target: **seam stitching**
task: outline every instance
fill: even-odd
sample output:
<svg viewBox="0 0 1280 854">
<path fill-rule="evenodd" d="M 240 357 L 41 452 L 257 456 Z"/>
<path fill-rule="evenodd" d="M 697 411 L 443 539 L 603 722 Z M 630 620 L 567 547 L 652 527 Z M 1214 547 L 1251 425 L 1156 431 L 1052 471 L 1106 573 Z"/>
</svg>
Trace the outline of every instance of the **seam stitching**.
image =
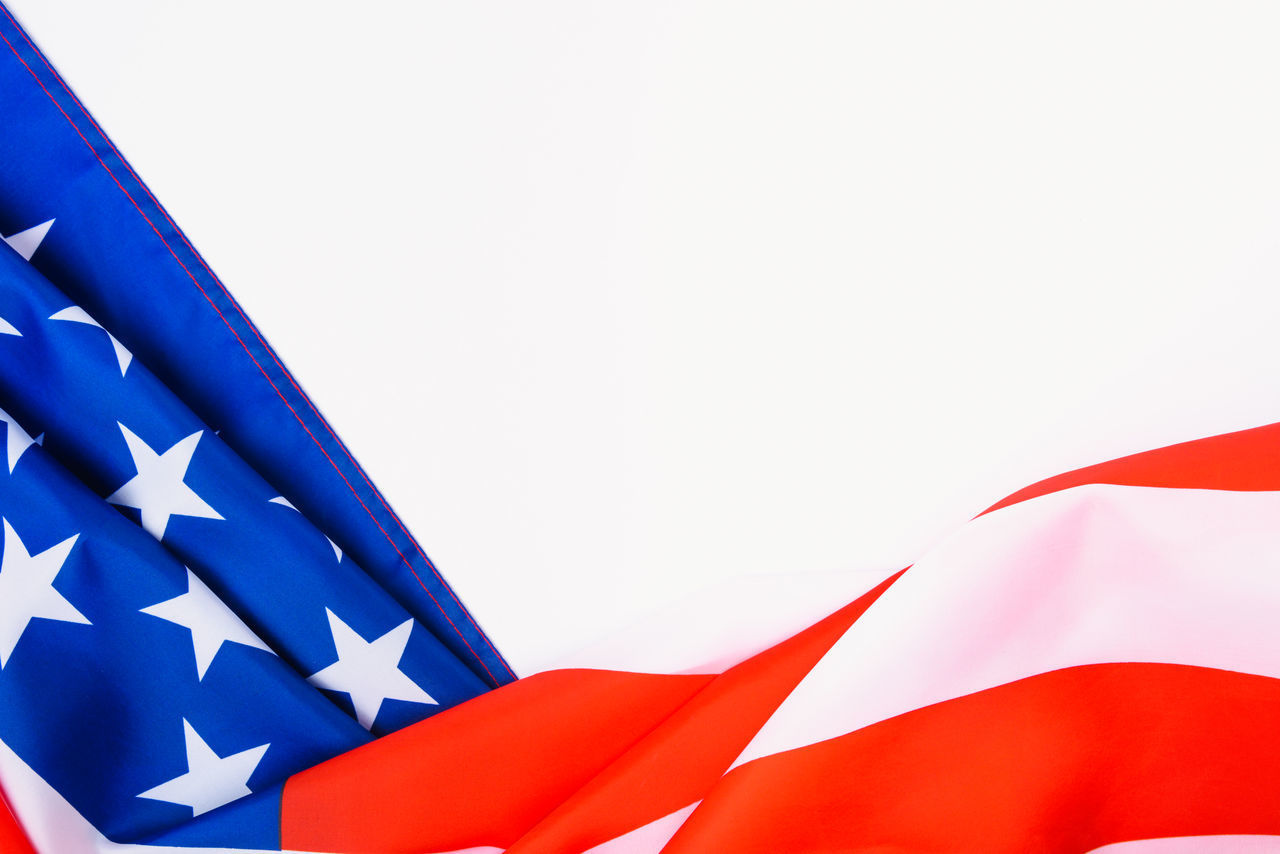
<svg viewBox="0 0 1280 854">
<path fill-rule="evenodd" d="M 389 533 L 360 496 L 349 479 L 321 442 L 270 376 L 265 368 L 254 355 L 246 343 L 216 303 L 184 262 L 179 257 L 159 229 L 120 181 L 97 150 L 46 86 L 34 69 L 30 66 L 4 34 L 0 32 L 0 38 L 29 73 L 89 149 L 98 162 L 152 230 L 174 260 L 196 287 L 265 379 L 335 471 L 339 474 L 348 489 L 364 511 L 375 524 L 423 590 L 477 662 L 484 670 L 494 684 L 498 682 L 482 657 L 476 652 L 469 641 L 421 578 Z M 415 547 L 418 553 L 432 570 L 436 577 L 458 605 L 462 612 L 468 616 L 472 624 L 510 675 L 514 677 L 509 665 L 493 646 L 491 639 L 475 624 L 474 618 L 461 604 L 452 588 L 440 576 L 439 571 L 425 554 L 418 543 L 407 530 L 400 519 L 390 509 L 385 500 L 372 485 L 367 475 L 359 466 L 343 443 L 334 434 L 331 426 L 320 416 L 313 403 L 301 390 L 296 381 L 281 363 L 277 356 L 266 343 L 260 332 L 252 323 L 239 305 L 230 295 L 223 284 L 212 271 L 159 203 L 105 134 L 62 80 L 53 72 L 65 90 L 77 104 L 82 112 L 94 125 L 112 150 L 155 204 L 158 209 L 217 284 L 260 341 L 265 349 L 302 398 L 308 404 L 320 423 L 326 428 L 382 505 Z M 5 6 L 0 5 L 6 16 L 22 35 L 52 73 L 52 68 L 41 52 L 34 46 Z"/>
</svg>

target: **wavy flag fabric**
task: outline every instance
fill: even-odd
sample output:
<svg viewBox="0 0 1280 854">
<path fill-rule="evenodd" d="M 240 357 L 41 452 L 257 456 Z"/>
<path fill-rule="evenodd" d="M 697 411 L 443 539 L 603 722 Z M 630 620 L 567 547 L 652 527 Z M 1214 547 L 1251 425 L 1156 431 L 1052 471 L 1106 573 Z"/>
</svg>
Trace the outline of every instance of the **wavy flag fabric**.
<svg viewBox="0 0 1280 854">
<path fill-rule="evenodd" d="M 1104 852 L 1280 851 L 1280 425 L 1185 443 L 1054 477 L 1002 500 L 903 571 L 758 580 L 681 607 L 519 681 L 251 323 L 13 18 L 0 6 L 0 424 L 5 449 L 0 481 L 0 851 L 7 852 L 749 852 L 831 851 Z"/>
</svg>

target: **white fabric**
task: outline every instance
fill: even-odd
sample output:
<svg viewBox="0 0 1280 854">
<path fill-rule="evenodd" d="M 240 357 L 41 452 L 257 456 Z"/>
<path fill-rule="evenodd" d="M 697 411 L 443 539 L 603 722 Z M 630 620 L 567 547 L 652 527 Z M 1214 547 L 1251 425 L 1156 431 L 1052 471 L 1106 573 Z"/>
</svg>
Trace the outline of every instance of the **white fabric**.
<svg viewBox="0 0 1280 854">
<path fill-rule="evenodd" d="M 699 801 L 588 850 L 583 854 L 657 854 L 672 838 L 698 805 Z"/>
<path fill-rule="evenodd" d="M 914 709 L 1059 668 L 1096 663 L 1136 661 L 1186 664 L 1280 677 L 1275 631 L 1280 597 L 1280 493 L 1166 489 L 1091 485 L 1033 499 L 976 519 L 919 561 L 846 632 L 768 721 L 735 763 L 831 738 Z"/>
<path fill-rule="evenodd" d="M 1263 835 L 1217 835 L 1209 836 L 1173 837 L 1130 841 L 1111 844 L 1094 849 L 1090 854 L 1274 854 L 1280 851 L 1280 836 Z"/>
</svg>

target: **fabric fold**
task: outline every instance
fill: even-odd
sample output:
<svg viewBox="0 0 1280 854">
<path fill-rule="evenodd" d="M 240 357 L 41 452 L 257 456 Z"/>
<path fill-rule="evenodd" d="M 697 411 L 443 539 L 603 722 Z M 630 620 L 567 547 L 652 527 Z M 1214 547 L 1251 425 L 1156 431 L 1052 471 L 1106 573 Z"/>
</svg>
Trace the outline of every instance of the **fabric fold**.
<svg viewBox="0 0 1280 854">
<path fill-rule="evenodd" d="M 368 734 L 275 654 L 158 542 L 95 495 L 37 445 L 24 451 L 12 473 L 0 479 L 0 516 L 3 520 L 3 560 L 0 564 L 0 737 L 97 827 L 113 839 L 136 840 L 181 827 L 193 817 L 284 780 L 290 774 L 368 741 Z M 266 813 L 242 823 L 240 837 L 269 845 L 276 833 L 276 816 Z"/>
<path fill-rule="evenodd" d="M 259 330 L 9 12 L 0 3 L 0 114 L 6 119 L 0 143 L 0 235 L 18 241 L 40 271 L 78 306 L 113 332 L 205 423 L 213 425 L 238 455 L 322 529 L 487 686 L 506 683 L 515 677 L 491 642 Z"/>
<path fill-rule="evenodd" d="M 0 246 L 0 316 L 21 333 L 0 340 L 0 402 L 47 437 L 43 446 L 102 497 L 120 508 L 175 555 L 302 674 L 336 695 L 366 728 L 382 734 L 485 691 L 484 683 L 294 508 L 241 459 L 136 358 L 123 370 L 114 338 L 14 252 Z"/>
</svg>

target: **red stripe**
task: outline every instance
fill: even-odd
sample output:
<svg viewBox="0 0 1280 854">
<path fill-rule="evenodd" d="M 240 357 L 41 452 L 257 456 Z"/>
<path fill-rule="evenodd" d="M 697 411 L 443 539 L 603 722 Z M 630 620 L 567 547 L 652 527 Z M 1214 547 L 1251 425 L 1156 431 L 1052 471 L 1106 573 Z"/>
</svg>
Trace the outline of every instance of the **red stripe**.
<svg viewBox="0 0 1280 854">
<path fill-rule="evenodd" d="M 550 671 L 514 682 L 289 778 L 285 786 L 282 807 L 282 848 L 335 852 L 416 852 L 486 845 L 507 846 L 709 682 L 712 675 L 674 676 L 583 670 Z"/>
<path fill-rule="evenodd" d="M 4 792 L 0 789 L 0 852 L 7 854 L 36 854 L 34 847 L 30 843 L 10 807 Z"/>
<path fill-rule="evenodd" d="M 1138 486 L 1252 491 L 1280 490 L 1280 423 L 1192 441 L 1132 455 L 1051 477 L 1016 492 L 987 509 L 984 513 L 1036 497 L 1082 485 L 1097 483 Z"/>
<path fill-rule="evenodd" d="M 740 854 L 816 851 L 1083 852 L 1108 843 L 1154 837 L 1280 833 L 1280 679 L 1172 664 L 1099 664 L 1056 671 L 910 712 L 841 737 L 757 760 L 733 770 L 683 825 L 665 853 L 731 851 Z"/>
<path fill-rule="evenodd" d="M 784 642 L 726 671 L 687 703 L 508 850 L 513 853 L 581 851 L 628 832 L 697 801 L 706 794 L 789 693 L 862 613 L 896 580 L 900 572 L 834 614 Z"/>
<path fill-rule="evenodd" d="M 482 845 L 513 846 L 513 852 L 582 850 L 652 821 L 703 796 L 792 689 L 841 635 L 898 576 L 894 575 L 846 607 L 799 634 L 719 675 L 659 675 L 590 670 L 549 671 L 513 683 L 290 778 L 285 787 L 282 810 L 282 845 L 288 849 L 347 852 L 444 850 Z"/>
</svg>

